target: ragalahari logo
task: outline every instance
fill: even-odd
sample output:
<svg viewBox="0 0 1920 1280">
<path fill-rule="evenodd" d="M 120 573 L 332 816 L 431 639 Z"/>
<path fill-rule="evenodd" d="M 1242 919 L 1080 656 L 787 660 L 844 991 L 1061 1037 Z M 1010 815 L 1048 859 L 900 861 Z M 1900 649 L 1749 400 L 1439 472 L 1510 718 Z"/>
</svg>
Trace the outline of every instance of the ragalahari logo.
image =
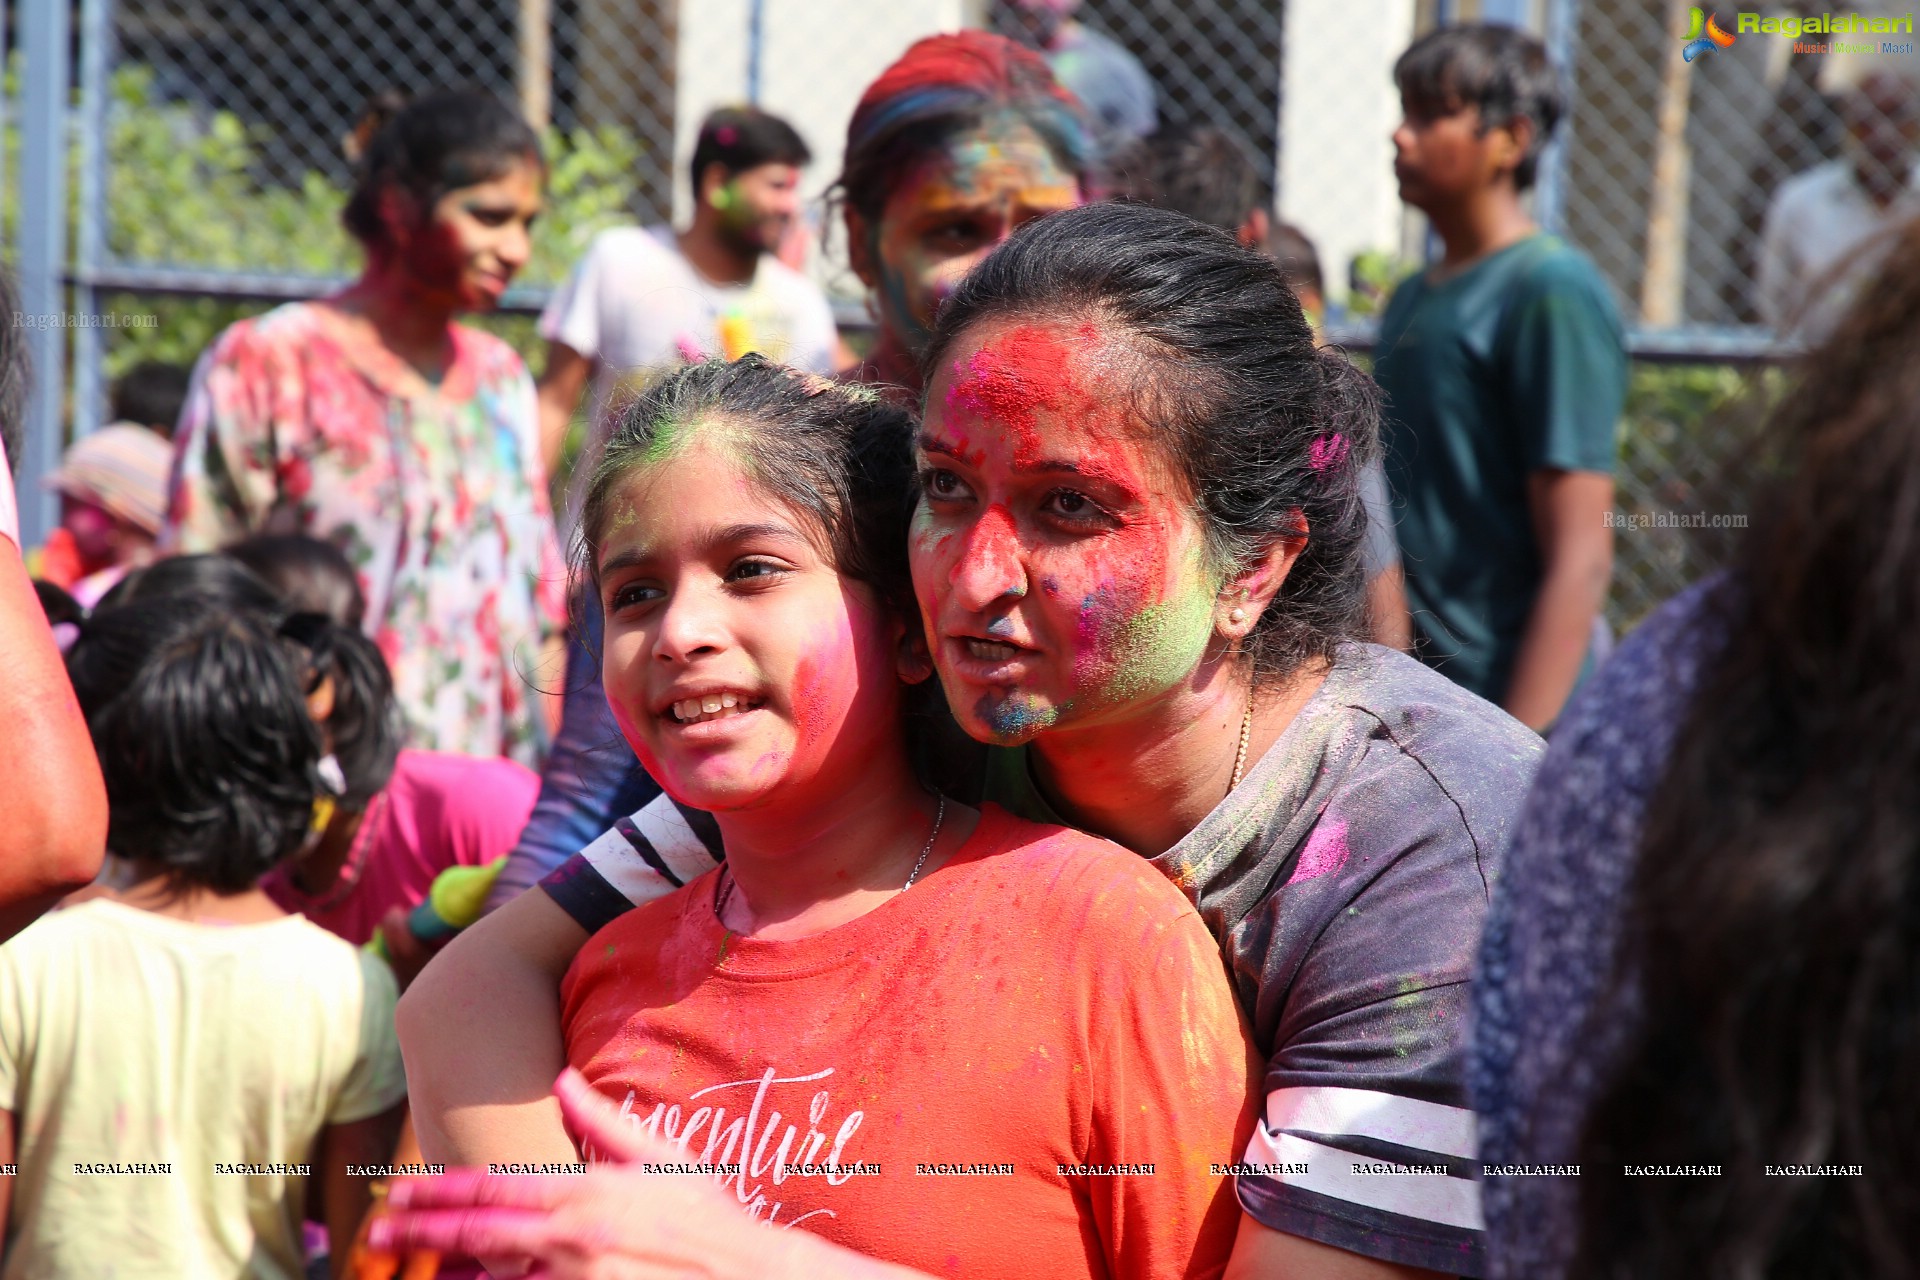
<svg viewBox="0 0 1920 1280">
<path fill-rule="evenodd" d="M 1718 14 L 1705 12 L 1696 6 L 1690 8 L 1689 24 L 1682 59 L 1689 64 L 1702 54 L 1731 46 L 1737 38 L 1719 27 L 1716 20 Z"/>
</svg>

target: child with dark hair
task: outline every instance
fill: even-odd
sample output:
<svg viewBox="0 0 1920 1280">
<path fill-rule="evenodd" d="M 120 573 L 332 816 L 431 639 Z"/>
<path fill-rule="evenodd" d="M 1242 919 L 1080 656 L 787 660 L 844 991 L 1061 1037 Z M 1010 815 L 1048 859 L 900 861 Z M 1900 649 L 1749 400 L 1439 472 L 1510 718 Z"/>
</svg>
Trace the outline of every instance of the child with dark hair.
<svg viewBox="0 0 1920 1280">
<path fill-rule="evenodd" d="M 837 362 L 838 336 L 830 308 L 817 284 L 779 259 L 778 252 L 800 216 L 800 173 L 813 158 L 806 144 L 788 122 L 751 106 L 713 111 L 699 129 L 690 167 L 693 216 L 685 229 L 618 227 L 600 233 L 542 313 L 538 329 L 549 345 L 540 384 L 542 454 L 549 469 L 558 467 L 565 431 L 591 380 L 590 437 L 573 491 L 574 508 L 602 441 L 607 411 L 617 388 L 635 389 L 680 363 L 707 358 L 734 358 L 752 351 L 801 369 L 831 374 Z"/>
<path fill-rule="evenodd" d="M 161 361 L 143 361 L 114 381 L 110 391 L 111 414 L 115 420 L 144 426 L 168 440 L 172 440 L 190 387 L 192 371 L 191 366 Z"/>
<path fill-rule="evenodd" d="M 1217 1276 L 1233 1244 L 1237 1214 L 1229 1184 L 1213 1175 L 1251 1125 L 1247 1043 L 1215 946 L 1198 915 L 1169 881 L 1114 844 L 932 792 L 913 767 L 909 689 L 933 675 L 912 616 L 908 542 L 911 417 L 880 396 L 748 359 L 694 366 L 667 379 L 625 413 L 587 497 L 581 568 L 606 609 L 605 683 L 616 720 L 655 778 L 724 833 L 729 857 L 634 910 L 593 869 L 557 875 L 527 901 L 604 927 L 567 973 L 564 1028 L 571 1063 L 638 1125 L 675 1141 L 686 1161 L 723 1166 L 702 1217 L 664 1233 L 636 1211 L 626 1231 L 594 1229 L 593 1246 L 657 1264 L 634 1273 L 686 1274 L 718 1232 L 796 1265 L 823 1256 L 748 1220 L 796 1227 L 871 1256 L 948 1275 L 1152 1278 Z M 994 1177 L 921 1177 L 917 1165 L 953 1159 L 992 1161 Z M 554 1126 L 539 1147 L 567 1158 L 567 1136 Z M 554 1030 L 506 1026 L 504 1039 Z M 423 1142 L 442 1118 L 420 1114 Z"/>
<path fill-rule="evenodd" d="M 359 945 L 378 937 L 404 986 L 431 955 L 430 947 L 409 928 L 410 913 L 428 897 L 437 879 L 451 868 L 482 868 L 509 852 L 531 813 L 539 783 L 537 775 L 512 760 L 403 748 L 391 679 L 380 651 L 350 622 L 358 601 L 356 576 L 338 549 L 314 539 L 289 535 L 249 539 L 228 552 L 279 589 L 284 610 L 294 612 L 285 629 L 305 650 L 310 705 L 338 774 L 329 818 L 311 847 L 267 876 L 262 887 L 278 904 Z"/>
<path fill-rule="evenodd" d="M 42 920 L 0 950 L 0 1157 L 20 1173 L 0 1182 L 8 1276 L 116 1275 L 138 1267 L 169 1275 L 302 1275 L 301 1220 L 315 1178 L 340 1276 L 350 1240 L 370 1201 L 369 1182 L 349 1167 L 384 1161 L 391 1151 L 406 1088 L 392 1025 L 396 986 L 383 964 L 273 905 L 257 882 L 300 849 L 311 833 L 322 747 L 299 683 L 297 654 L 263 619 L 188 596 L 146 600 L 100 613 L 70 652 L 68 665 L 106 779 L 110 808 L 108 847 L 134 868 L 129 880 Z"/>
<path fill-rule="evenodd" d="M 334 543 L 352 559 L 368 607 L 364 625 L 388 661 L 410 742 L 424 748 L 537 762 L 546 739 L 527 680 L 563 623 L 562 569 L 539 452 L 532 382 L 518 356 L 498 338 L 454 322 L 462 312 L 491 309 L 530 253 L 529 226 L 540 211 L 545 170 L 537 137 L 515 111 L 487 93 L 454 90 L 418 99 L 380 126 L 370 140 L 342 220 L 366 250 L 366 267 L 355 284 L 327 300 L 293 303 L 228 328 L 202 358 L 181 424 L 174 489 L 163 548 L 212 552 L 255 532 L 304 533 Z"/>
<path fill-rule="evenodd" d="M 1535 227 L 1520 199 L 1534 181 L 1542 152 L 1567 107 L 1560 77 L 1539 41 L 1510 27 L 1470 24 L 1437 30 L 1411 45 L 1395 66 L 1405 117 L 1393 135 L 1401 198 L 1424 212 L 1446 248 L 1442 260 L 1397 288 L 1382 318 L 1374 373 L 1385 394 L 1383 432 L 1417 655 L 1468 689 L 1499 704 L 1534 729 L 1547 729 L 1587 669 L 1611 570 L 1614 433 L 1626 392 L 1627 366 L 1621 322 L 1606 285 L 1588 259 Z"/>
</svg>

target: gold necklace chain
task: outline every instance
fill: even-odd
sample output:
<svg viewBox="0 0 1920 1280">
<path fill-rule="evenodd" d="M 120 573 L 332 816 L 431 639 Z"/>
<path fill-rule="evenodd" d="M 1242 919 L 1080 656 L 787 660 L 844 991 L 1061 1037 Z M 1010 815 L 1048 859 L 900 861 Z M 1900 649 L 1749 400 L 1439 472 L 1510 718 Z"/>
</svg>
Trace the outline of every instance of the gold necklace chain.
<svg viewBox="0 0 1920 1280">
<path fill-rule="evenodd" d="M 905 892 L 916 882 L 938 838 L 944 822 L 945 798 L 943 794 L 938 799 L 936 819 L 931 832 L 900 892 Z M 730 900 L 736 882 L 729 868 L 723 866 L 713 909 L 716 916 L 724 924 L 724 911 Z M 734 931 L 728 929 L 729 939 Z"/>
<path fill-rule="evenodd" d="M 1238 787 L 1243 777 L 1250 744 L 1250 736 L 1253 713 L 1253 696 L 1250 688 L 1244 714 L 1229 789 L 1229 794 Z"/>
</svg>

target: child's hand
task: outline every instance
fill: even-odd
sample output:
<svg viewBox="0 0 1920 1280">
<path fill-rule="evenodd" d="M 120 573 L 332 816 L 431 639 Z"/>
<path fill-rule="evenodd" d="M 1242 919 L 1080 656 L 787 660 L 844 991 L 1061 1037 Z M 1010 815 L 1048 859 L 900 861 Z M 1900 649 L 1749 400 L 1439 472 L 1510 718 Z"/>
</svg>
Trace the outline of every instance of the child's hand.
<svg viewBox="0 0 1920 1280">
<path fill-rule="evenodd" d="M 395 907 L 388 912 L 377 928 L 385 948 L 386 957 L 401 990 L 405 990 L 433 956 L 436 950 L 413 935 L 408 924 L 409 911 L 405 908 Z"/>
</svg>

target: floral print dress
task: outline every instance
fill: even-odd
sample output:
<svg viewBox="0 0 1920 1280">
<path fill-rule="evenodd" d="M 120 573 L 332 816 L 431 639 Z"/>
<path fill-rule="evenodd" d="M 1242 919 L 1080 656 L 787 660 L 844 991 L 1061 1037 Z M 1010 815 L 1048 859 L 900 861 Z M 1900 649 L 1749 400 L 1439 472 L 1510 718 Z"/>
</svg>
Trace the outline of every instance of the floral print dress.
<svg viewBox="0 0 1920 1280">
<path fill-rule="evenodd" d="M 178 435 L 170 508 L 162 545 L 173 552 L 213 551 L 253 533 L 303 533 L 335 543 L 357 567 L 367 602 L 365 625 L 389 663 L 412 747 L 485 756 L 504 755 L 536 767 L 542 746 L 529 684 L 544 643 L 564 622 L 563 570 L 538 449 L 534 386 L 521 359 L 504 342 L 466 327 L 450 325 L 454 358 L 437 387 L 325 303 L 292 303 L 228 328 L 199 362 Z"/>
</svg>

